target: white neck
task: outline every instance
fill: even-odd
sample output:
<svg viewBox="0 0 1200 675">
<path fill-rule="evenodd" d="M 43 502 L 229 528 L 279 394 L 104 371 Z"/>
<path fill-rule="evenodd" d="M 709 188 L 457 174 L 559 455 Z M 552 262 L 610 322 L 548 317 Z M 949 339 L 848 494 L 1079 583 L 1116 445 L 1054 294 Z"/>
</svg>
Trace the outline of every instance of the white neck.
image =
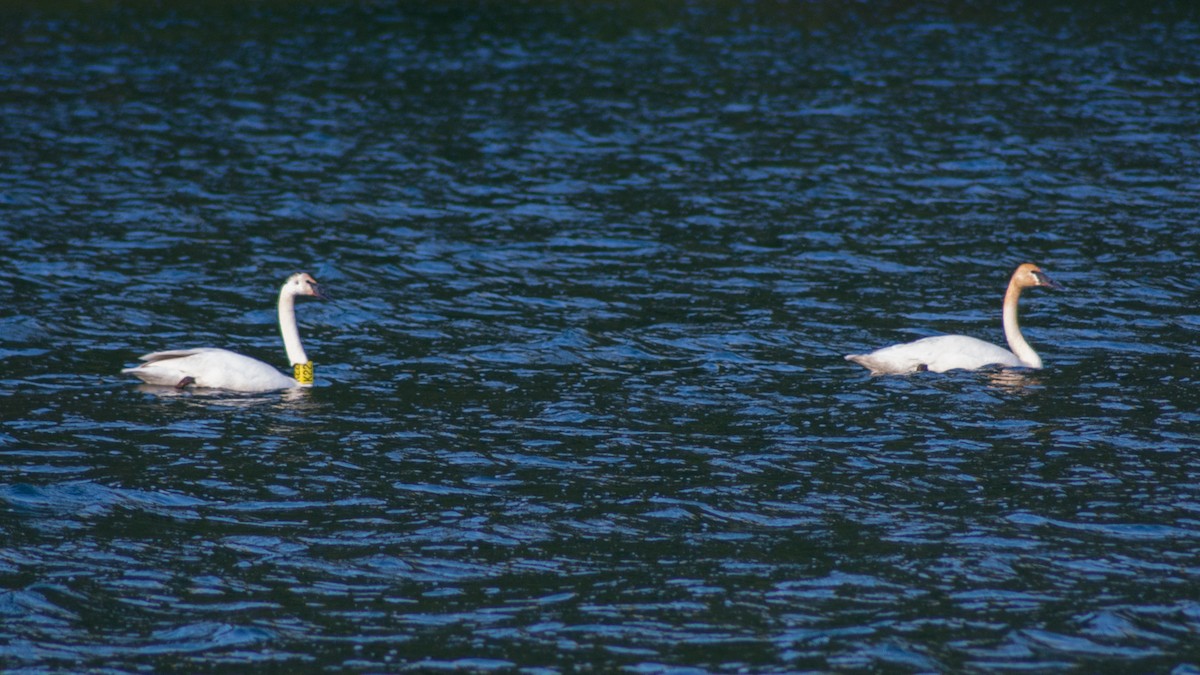
<svg viewBox="0 0 1200 675">
<path fill-rule="evenodd" d="M 281 333 L 291 365 L 307 363 L 308 359 L 302 346 L 295 315 L 294 304 L 294 296 L 286 284 L 280 293 L 278 305 L 278 314 Z"/>
<path fill-rule="evenodd" d="M 1003 326 L 1007 342 L 1011 350 L 1023 364 L 1031 368 L 1042 369 L 1042 361 L 1036 352 L 1032 349 L 1023 336 L 1018 323 L 1017 311 L 1021 290 L 1014 278 L 1010 283 L 1004 298 L 1003 311 Z"/>
</svg>

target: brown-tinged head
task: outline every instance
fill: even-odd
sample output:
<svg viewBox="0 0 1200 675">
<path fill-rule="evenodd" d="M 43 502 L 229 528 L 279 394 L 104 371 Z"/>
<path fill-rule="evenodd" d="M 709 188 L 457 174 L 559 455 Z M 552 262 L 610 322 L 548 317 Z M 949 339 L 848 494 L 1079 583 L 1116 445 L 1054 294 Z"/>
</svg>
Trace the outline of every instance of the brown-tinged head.
<svg viewBox="0 0 1200 675">
<path fill-rule="evenodd" d="M 1061 285 L 1051 279 L 1046 272 L 1036 265 L 1032 263 L 1024 263 L 1017 268 L 1012 277 L 1011 283 L 1021 288 L 1041 287 L 1045 287 L 1063 290 Z"/>
</svg>

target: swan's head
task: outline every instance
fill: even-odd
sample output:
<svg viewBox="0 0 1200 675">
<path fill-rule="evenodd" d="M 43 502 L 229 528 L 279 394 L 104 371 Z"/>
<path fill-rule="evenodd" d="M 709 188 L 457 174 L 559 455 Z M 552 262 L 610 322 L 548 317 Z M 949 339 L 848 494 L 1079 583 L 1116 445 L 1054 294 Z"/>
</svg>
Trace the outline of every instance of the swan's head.
<svg viewBox="0 0 1200 675">
<path fill-rule="evenodd" d="M 317 281 L 310 274 L 301 272 L 292 275 L 288 278 L 283 287 L 283 293 L 292 296 L 309 296 L 321 299 L 326 299 L 327 297 L 322 291 Z"/>
<path fill-rule="evenodd" d="M 1051 279 L 1041 268 L 1034 264 L 1030 263 L 1026 263 L 1019 266 L 1014 273 L 1012 280 L 1019 288 L 1045 287 L 1057 289 L 1062 289 L 1063 287 Z"/>
</svg>

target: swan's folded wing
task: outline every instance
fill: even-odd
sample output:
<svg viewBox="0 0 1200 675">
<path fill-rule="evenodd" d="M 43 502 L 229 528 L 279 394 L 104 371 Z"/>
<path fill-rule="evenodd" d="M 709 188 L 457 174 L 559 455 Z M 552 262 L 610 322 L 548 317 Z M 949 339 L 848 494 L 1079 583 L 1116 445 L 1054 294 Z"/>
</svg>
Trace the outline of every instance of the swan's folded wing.
<svg viewBox="0 0 1200 675">
<path fill-rule="evenodd" d="M 191 385 L 201 388 L 211 388 L 247 392 L 259 392 L 290 388 L 300 385 L 296 380 L 281 373 L 272 366 L 253 358 L 220 348 L 199 348 L 197 349 L 175 350 L 150 353 L 142 357 L 143 362 L 136 367 L 123 370 L 149 384 L 181 387 Z"/>
<path fill-rule="evenodd" d="M 1000 347 L 972 337 L 957 335 L 945 335 L 923 338 L 912 342 L 889 346 L 867 354 L 846 355 L 846 359 L 857 363 L 871 370 L 872 374 L 899 374 L 923 370 L 927 370 L 939 373 L 957 369 L 973 370 L 994 365 L 1017 367 L 1024 365 L 1015 355 Z"/>
<path fill-rule="evenodd" d="M 216 351 L 225 351 L 212 348 L 197 348 L 193 349 L 170 350 L 148 353 L 138 359 L 146 363 L 151 363 L 173 359 L 184 358 L 205 352 Z M 122 372 L 127 372 L 128 370 Z"/>
</svg>

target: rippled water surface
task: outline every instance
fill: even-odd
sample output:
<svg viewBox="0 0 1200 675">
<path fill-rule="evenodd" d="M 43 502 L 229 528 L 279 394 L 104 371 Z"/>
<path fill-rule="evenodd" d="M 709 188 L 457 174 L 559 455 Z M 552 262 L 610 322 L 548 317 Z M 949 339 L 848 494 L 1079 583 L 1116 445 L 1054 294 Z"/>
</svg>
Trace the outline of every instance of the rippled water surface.
<svg viewBox="0 0 1200 675">
<path fill-rule="evenodd" d="M 945 10 L 869 4 L 748 2 L 700 3 L 458 3 L 326 6 L 303 3 L 59 3 L 3 9 L 0 57 L 0 666 L 48 671 L 384 671 L 443 668 L 477 671 L 963 671 L 1197 672 L 1200 667 L 1200 208 L 1200 25 L 1185 2 L 1131 13 L 1114 5 L 964 4 Z M 304 342 L 318 369 L 313 390 L 247 396 L 145 388 L 118 373 L 148 350 L 227 346 L 286 368 L 272 305 L 285 276 L 310 270 L 335 298 L 298 306 Z M 872 377 L 842 355 L 946 331 L 1002 342 L 999 300 L 1013 267 L 1034 260 L 1068 289 L 1026 293 L 1021 319 L 1046 369 Z"/>
</svg>

